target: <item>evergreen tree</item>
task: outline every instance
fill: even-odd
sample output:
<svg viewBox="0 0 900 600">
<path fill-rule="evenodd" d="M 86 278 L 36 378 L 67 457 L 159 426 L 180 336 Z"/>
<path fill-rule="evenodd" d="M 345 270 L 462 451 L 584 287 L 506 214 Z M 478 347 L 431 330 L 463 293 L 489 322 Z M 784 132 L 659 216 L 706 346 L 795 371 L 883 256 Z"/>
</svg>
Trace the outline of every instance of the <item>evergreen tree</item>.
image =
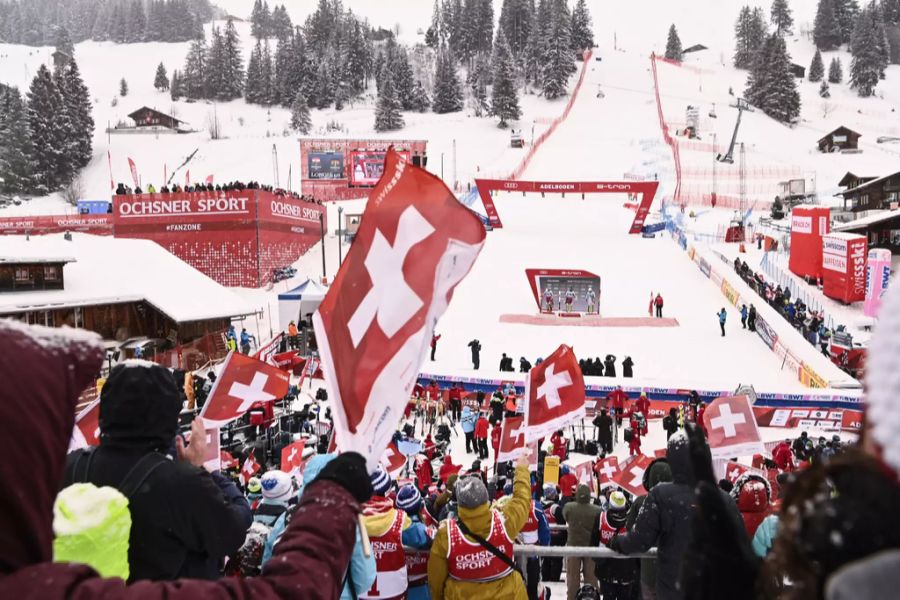
<svg viewBox="0 0 900 600">
<path fill-rule="evenodd" d="M 842 42 L 841 28 L 834 11 L 834 3 L 841 0 L 819 0 L 817 12 L 815 17 L 813 35 L 813 41 L 818 49 L 827 51 L 837 49 Z"/>
<path fill-rule="evenodd" d="M 857 19 L 860 13 L 859 5 L 856 0 L 832 0 L 834 13 L 840 33 L 840 43 L 850 43 Z"/>
<path fill-rule="evenodd" d="M 492 110 L 488 102 L 487 90 L 487 86 L 492 78 L 490 61 L 481 53 L 474 58 L 473 66 L 470 70 L 467 76 L 467 82 L 471 92 L 475 117 L 481 117 L 486 114 L 490 114 Z"/>
<path fill-rule="evenodd" d="M 440 21 L 441 11 L 437 0 L 435 0 L 434 3 L 431 23 L 427 31 L 426 30 L 425 42 L 428 47 L 435 49 L 439 46 L 440 40 L 440 34 L 441 26 Z"/>
<path fill-rule="evenodd" d="M 682 45 L 675 26 L 673 23 L 669 29 L 665 53 L 665 58 L 681 62 L 683 59 L 683 54 Z"/>
<path fill-rule="evenodd" d="M 435 64 L 435 77 L 433 107 L 435 113 L 441 114 L 460 111 L 463 107 L 463 99 L 456 67 L 456 62 L 450 51 L 446 48 L 441 48 L 438 52 Z"/>
<path fill-rule="evenodd" d="M 72 171 L 66 152 L 65 133 L 68 129 L 68 125 L 60 120 L 65 118 L 62 98 L 54 83 L 50 72 L 45 65 L 41 65 L 29 88 L 27 107 L 27 117 L 33 151 L 31 155 L 34 178 L 34 191 L 42 195 L 57 190 L 62 183 L 67 180 Z"/>
<path fill-rule="evenodd" d="M 411 66 L 405 48 L 401 48 L 397 54 L 394 64 L 390 68 L 395 81 L 395 88 L 397 96 L 403 110 L 412 110 L 413 94 L 415 83 Z"/>
<path fill-rule="evenodd" d="M 735 26 L 735 33 L 736 45 L 734 59 L 734 66 L 743 69 L 751 69 L 755 61 L 755 56 L 764 43 L 768 34 L 763 11 L 759 7 L 752 9 L 748 6 L 744 6 L 741 10 Z"/>
<path fill-rule="evenodd" d="M 57 33 L 55 45 L 55 51 L 63 53 L 72 58 L 75 56 L 75 49 L 68 30 L 64 25 L 57 28 Z"/>
<path fill-rule="evenodd" d="M 205 74 L 205 93 L 203 97 L 213 98 L 217 98 L 224 85 L 224 77 L 223 68 L 224 64 L 223 55 L 223 40 L 221 32 L 217 26 L 213 26 L 211 32 L 211 37 L 207 56 Z"/>
<path fill-rule="evenodd" d="M 841 62 L 839 58 L 835 57 L 831 61 L 828 72 L 828 82 L 832 84 L 840 84 L 843 80 L 843 71 Z"/>
<path fill-rule="evenodd" d="M 824 64 L 822 59 L 821 52 L 817 49 L 812 60 L 809 70 L 808 77 L 810 82 L 817 82 L 822 81 L 824 74 Z"/>
<path fill-rule="evenodd" d="M 258 40 L 270 36 L 270 25 L 271 17 L 267 3 L 263 0 L 256 0 L 253 7 L 251 15 L 251 35 Z"/>
<path fill-rule="evenodd" d="M 521 63 L 526 52 L 530 37 L 534 10 L 533 0 L 504 0 L 501 9 L 499 27 L 503 31 L 514 57 Z M 590 16 L 585 9 L 584 14 L 573 15 L 573 21 L 572 26 L 574 31 L 576 24 L 578 19 L 577 27 L 582 27 L 587 19 L 587 33 L 591 35 Z M 578 35 L 584 37 L 584 32 L 580 29 Z M 580 10 L 576 6 L 576 11 Z"/>
<path fill-rule="evenodd" d="M 541 85 L 542 70 L 542 59 L 546 50 L 547 43 L 546 26 L 549 19 L 548 0 L 539 0 L 537 10 L 532 10 L 527 43 L 524 52 L 523 66 L 526 81 L 536 85 Z"/>
<path fill-rule="evenodd" d="M 18 89 L 0 84 L 0 192 L 11 195 L 31 191 L 34 186 L 32 163 L 34 154 L 26 109 L 25 105 Z"/>
<path fill-rule="evenodd" d="M 900 24 L 900 0 L 882 0 L 882 9 L 884 20 L 886 24 Z"/>
<path fill-rule="evenodd" d="M 304 135 L 308 135 L 312 129 L 312 125 L 310 115 L 310 110 L 307 104 L 306 98 L 302 90 L 297 92 L 291 107 L 291 118 L 290 125 L 292 129 Z"/>
<path fill-rule="evenodd" d="M 228 19 L 222 38 L 221 67 L 220 87 L 217 94 L 218 98 L 226 101 L 241 97 L 243 92 L 244 73 L 240 39 L 232 19 Z"/>
<path fill-rule="evenodd" d="M 499 126 L 503 128 L 507 126 L 507 120 L 518 120 L 521 115 L 514 78 L 514 69 L 511 52 L 502 29 L 498 33 L 492 60 L 493 64 L 492 109 L 494 115 L 500 118 Z"/>
<path fill-rule="evenodd" d="M 819 96 L 823 98 L 830 98 L 831 94 L 830 93 L 830 89 L 827 82 L 823 80 L 821 83 L 819 90 Z"/>
<path fill-rule="evenodd" d="M 542 58 L 541 87 L 545 98 L 552 99 L 565 95 L 568 79 L 577 69 L 574 63 L 574 57 L 571 51 L 571 20 L 565 0 L 547 0 L 550 19 L 544 31 L 544 50 Z"/>
<path fill-rule="evenodd" d="M 777 33 L 783 36 L 791 34 L 794 21 L 793 20 L 792 12 L 790 8 L 787 0 L 773 0 L 771 8 L 771 21 L 775 27 Z"/>
<path fill-rule="evenodd" d="M 572 49 L 579 53 L 583 50 L 593 48 L 594 42 L 591 17 L 586 4 L 585 0 L 578 0 L 572 15 L 571 35 L 572 39 Z"/>
<path fill-rule="evenodd" d="M 284 5 L 283 4 L 276 7 L 272 12 L 270 20 L 270 34 L 278 40 L 282 40 L 291 36 L 293 32 L 293 25 L 291 20 Z"/>
<path fill-rule="evenodd" d="M 170 84 L 164 64 L 160 62 L 157 68 L 154 81 L 154 87 L 159 91 L 166 91 L 170 89 Z"/>
<path fill-rule="evenodd" d="M 269 106 L 274 103 L 275 95 L 275 87 L 274 89 L 275 79 L 274 67 L 268 39 L 265 39 L 263 45 L 262 53 L 260 57 L 260 67 L 259 90 L 258 103 Z"/>
<path fill-rule="evenodd" d="M 191 43 L 185 62 L 185 66 L 180 74 L 180 83 L 183 87 L 184 96 L 189 99 L 199 99 L 207 97 L 206 82 L 207 84 L 207 48 L 205 38 L 201 38 Z"/>
<path fill-rule="evenodd" d="M 335 86 L 332 71 L 326 63 L 322 61 L 319 65 L 314 75 L 310 97 L 310 105 L 316 108 L 323 109 L 330 107 L 334 100 Z"/>
<path fill-rule="evenodd" d="M 90 161 L 92 153 L 92 143 L 95 124 L 92 115 L 92 105 L 89 91 L 83 81 L 76 61 L 72 60 L 61 69 L 59 88 L 61 92 L 66 119 L 71 124 L 71 136 L 67 144 L 70 159 L 75 168 L 81 168 L 87 165 Z"/>
<path fill-rule="evenodd" d="M 745 95 L 748 101 L 771 117 L 782 122 L 791 123 L 800 115 L 800 99 L 795 80 L 790 68 L 791 64 L 784 40 L 781 36 L 775 33 L 768 37 L 763 47 L 758 54 L 753 68 L 750 74 Z"/>
<path fill-rule="evenodd" d="M 850 70 L 850 86 L 855 88 L 860 97 L 867 97 L 872 95 L 880 79 L 884 77 L 886 67 L 888 63 L 889 50 L 880 8 L 873 2 L 859 14 L 851 43 L 851 50 L 852 58 Z"/>
<path fill-rule="evenodd" d="M 354 17 L 348 24 L 348 33 L 346 59 L 346 73 L 351 92 L 354 96 L 362 93 L 366 90 L 369 56 L 363 27 Z"/>
<path fill-rule="evenodd" d="M 174 70 L 172 76 L 170 84 L 170 92 L 171 98 L 174 102 L 178 100 L 186 94 L 184 94 L 183 85 L 181 79 L 180 79 L 178 70 Z"/>
<path fill-rule="evenodd" d="M 386 69 L 382 76 L 381 85 L 379 89 L 374 128 L 379 132 L 397 130 L 403 128 L 405 124 L 403 117 L 400 111 L 400 102 L 397 96 L 392 73 Z"/>
<path fill-rule="evenodd" d="M 141 0 L 133 0 L 128 10 L 127 27 L 127 41 L 131 43 L 138 43 L 145 41 L 145 33 L 147 26 L 146 17 Z"/>
<path fill-rule="evenodd" d="M 119 91 L 119 96 L 123 97 L 127 96 L 129 91 L 128 84 L 124 77 L 120 80 Z"/>
<path fill-rule="evenodd" d="M 431 101 L 421 81 L 416 81 L 413 94 L 412 110 L 421 113 L 427 112 L 431 106 Z"/>
</svg>

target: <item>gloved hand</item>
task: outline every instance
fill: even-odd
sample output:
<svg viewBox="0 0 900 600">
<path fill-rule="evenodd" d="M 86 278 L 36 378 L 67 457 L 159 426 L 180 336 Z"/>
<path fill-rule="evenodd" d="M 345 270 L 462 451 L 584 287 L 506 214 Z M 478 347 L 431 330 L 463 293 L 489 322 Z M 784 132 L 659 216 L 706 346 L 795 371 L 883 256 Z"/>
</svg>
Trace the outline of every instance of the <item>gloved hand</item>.
<svg viewBox="0 0 900 600">
<path fill-rule="evenodd" d="M 373 489 L 370 477 L 366 467 L 366 461 L 360 454 L 353 452 L 345 452 L 327 464 L 315 480 L 330 480 L 344 487 L 359 503 L 364 503 L 370 499 L 373 493 Z"/>
</svg>

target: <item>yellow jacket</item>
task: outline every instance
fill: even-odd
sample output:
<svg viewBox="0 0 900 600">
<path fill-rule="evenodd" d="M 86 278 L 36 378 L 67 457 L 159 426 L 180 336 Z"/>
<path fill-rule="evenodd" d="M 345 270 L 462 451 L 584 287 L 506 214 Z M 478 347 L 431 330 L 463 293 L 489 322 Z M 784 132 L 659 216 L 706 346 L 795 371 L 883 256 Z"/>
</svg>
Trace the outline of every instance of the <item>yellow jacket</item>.
<svg viewBox="0 0 900 600">
<path fill-rule="evenodd" d="M 396 517 L 397 509 L 393 508 L 385 512 L 364 516 L 364 521 L 367 532 L 370 538 L 384 535 L 392 525 Z M 409 528 L 411 524 L 411 520 L 408 516 L 404 515 L 404 521 L 401 529 L 405 530 Z"/>
<path fill-rule="evenodd" d="M 516 571 L 499 580 L 490 582 L 469 582 L 455 580 L 449 577 L 447 564 L 448 542 L 446 520 L 440 525 L 433 544 L 428 565 L 428 578 L 433 600 L 527 600 L 527 593 L 521 575 Z M 526 522 L 531 505 L 531 494 L 530 475 L 527 467 L 517 467 L 515 477 L 513 496 L 500 510 L 505 520 L 505 528 L 510 539 L 515 539 Z M 470 530 L 484 538 L 490 534 L 491 522 L 491 507 L 487 503 L 473 509 L 459 507 L 459 517 Z"/>
</svg>

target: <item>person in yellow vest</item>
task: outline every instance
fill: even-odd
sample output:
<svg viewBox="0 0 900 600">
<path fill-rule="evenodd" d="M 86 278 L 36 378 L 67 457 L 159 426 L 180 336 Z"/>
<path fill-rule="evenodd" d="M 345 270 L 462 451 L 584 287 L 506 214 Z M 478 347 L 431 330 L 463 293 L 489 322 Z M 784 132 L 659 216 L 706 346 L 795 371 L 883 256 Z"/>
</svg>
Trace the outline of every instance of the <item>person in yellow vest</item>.
<svg viewBox="0 0 900 600">
<path fill-rule="evenodd" d="M 477 476 L 466 476 L 457 481 L 454 492 L 458 506 L 458 516 L 442 522 L 434 540 L 428 565 L 428 574 L 433 600 L 527 600 L 527 593 L 521 573 L 514 568 L 513 540 L 519 535 L 531 512 L 530 477 L 527 457 L 521 457 L 517 464 L 512 498 L 499 510 L 491 508 L 488 492 L 481 478 Z M 496 548 L 501 556 L 496 555 L 463 529 L 480 537 Z"/>
<path fill-rule="evenodd" d="M 237 342 L 235 338 L 233 337 L 228 337 L 226 340 L 226 345 L 228 350 L 231 351 L 236 351 L 237 349 Z"/>
<path fill-rule="evenodd" d="M 361 599 L 386 600 L 396 600 L 407 599 L 408 579 L 406 555 L 403 546 L 407 545 L 416 548 L 427 548 L 430 542 L 424 531 L 417 528 L 411 528 L 412 521 L 405 511 L 396 509 L 392 500 L 386 497 L 390 491 L 393 483 L 389 475 L 379 468 L 371 476 L 374 495 L 363 507 L 364 522 L 371 544 L 376 563 L 376 579 L 371 589 L 358 597 Z"/>
</svg>

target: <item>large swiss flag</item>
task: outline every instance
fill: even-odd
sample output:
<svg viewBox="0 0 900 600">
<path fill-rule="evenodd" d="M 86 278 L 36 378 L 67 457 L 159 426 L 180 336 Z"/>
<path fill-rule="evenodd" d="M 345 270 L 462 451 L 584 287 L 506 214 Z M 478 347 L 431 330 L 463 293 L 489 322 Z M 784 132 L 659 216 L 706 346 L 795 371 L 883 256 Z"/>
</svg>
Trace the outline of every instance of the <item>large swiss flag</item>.
<svg viewBox="0 0 900 600">
<path fill-rule="evenodd" d="M 741 395 L 716 398 L 706 409 L 703 415 L 703 420 L 708 436 L 708 440 L 712 456 L 717 458 L 747 456 L 766 453 L 761 439 L 756 420 L 748 396 Z"/>
<path fill-rule="evenodd" d="M 618 457 L 614 456 L 609 456 L 599 460 L 594 465 L 594 471 L 597 475 L 599 479 L 601 488 L 603 488 L 614 483 L 614 478 L 619 472 L 619 468 Z"/>
<path fill-rule="evenodd" d="M 407 162 L 391 149 L 386 154 L 383 176 L 370 195 L 356 238 L 334 281 L 313 319 L 325 380 L 334 404 L 336 444 L 343 451 L 357 451 L 367 458 L 369 468 L 375 468 L 401 418 L 420 367 L 428 351 L 436 323 L 446 309 L 457 284 L 468 274 L 484 243 L 486 233 L 479 217 L 460 203 L 440 179 Z"/>
<path fill-rule="evenodd" d="M 210 392 L 209 397 L 200 414 L 207 428 L 219 427 L 243 415 L 255 401 L 272 401 L 283 398 L 289 391 L 289 374 L 276 367 L 239 353 L 231 352 L 226 358 L 220 374 Z"/>
<path fill-rule="evenodd" d="M 495 461 L 498 463 L 516 460 L 520 456 L 526 453 L 527 449 L 525 441 L 524 416 L 511 416 L 504 419 L 502 424 L 500 442 Z"/>
<path fill-rule="evenodd" d="M 562 345 L 539 365 L 532 368 L 527 379 L 525 392 L 526 406 L 526 440 L 531 441 L 543 438 L 567 424 L 585 416 L 585 386 L 581 370 L 572 348 L 566 345 Z"/>
<path fill-rule="evenodd" d="M 302 473 L 304 465 L 303 452 L 305 445 L 305 440 L 300 440 L 282 448 L 281 454 L 281 470 L 286 473 L 299 477 Z"/>
<path fill-rule="evenodd" d="M 637 496 L 644 495 L 648 492 L 643 486 L 643 476 L 646 470 L 654 459 L 645 455 L 639 455 L 625 465 L 621 467 L 619 471 L 613 478 L 613 483 L 626 490 L 630 493 Z"/>
</svg>

